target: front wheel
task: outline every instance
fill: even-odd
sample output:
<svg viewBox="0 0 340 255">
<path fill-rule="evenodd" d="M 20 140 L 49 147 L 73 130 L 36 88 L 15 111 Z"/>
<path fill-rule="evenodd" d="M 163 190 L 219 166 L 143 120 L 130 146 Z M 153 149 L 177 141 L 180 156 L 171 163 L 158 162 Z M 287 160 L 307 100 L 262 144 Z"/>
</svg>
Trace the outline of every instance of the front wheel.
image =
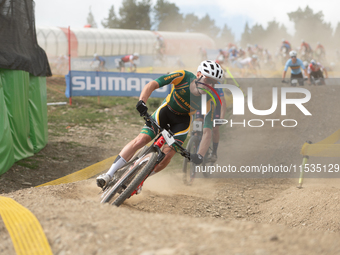
<svg viewBox="0 0 340 255">
<path fill-rule="evenodd" d="M 131 170 L 130 171 L 134 172 L 134 176 L 130 183 L 118 197 L 114 200 L 113 204 L 117 206 L 117 207 L 121 205 L 124 201 L 130 197 L 137 188 L 146 178 L 151 172 L 155 166 L 156 164 L 158 154 L 155 152 L 150 152 L 141 158 L 137 160 L 135 164 Z"/>
<path fill-rule="evenodd" d="M 102 197 L 101 203 L 108 203 L 114 197 L 116 193 L 120 192 L 121 188 L 121 185 L 118 186 L 114 184 L 116 184 L 128 170 L 132 168 L 132 164 L 139 158 L 143 156 L 148 149 L 148 148 L 149 147 L 145 146 L 137 152 L 129 161 L 126 166 L 120 169 L 115 172 L 114 177 L 109 183 L 105 189 L 101 197 Z"/>
</svg>

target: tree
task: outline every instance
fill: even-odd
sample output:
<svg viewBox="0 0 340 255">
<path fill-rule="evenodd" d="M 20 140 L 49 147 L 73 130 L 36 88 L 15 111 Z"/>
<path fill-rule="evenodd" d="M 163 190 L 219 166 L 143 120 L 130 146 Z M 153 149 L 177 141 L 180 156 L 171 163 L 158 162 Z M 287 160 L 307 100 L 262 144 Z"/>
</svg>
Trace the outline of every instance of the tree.
<svg viewBox="0 0 340 255">
<path fill-rule="evenodd" d="M 333 43 L 333 45 L 332 46 L 336 48 L 338 50 L 340 49 L 339 45 L 340 47 L 340 23 L 339 21 L 335 30 L 333 38 L 334 38 Z"/>
<path fill-rule="evenodd" d="M 222 30 L 221 31 L 220 35 L 217 39 L 217 44 L 218 48 L 222 48 L 226 46 L 229 43 L 233 43 L 235 42 L 235 38 L 233 33 L 231 32 L 231 28 L 230 28 L 225 24 Z"/>
<path fill-rule="evenodd" d="M 183 24 L 184 31 L 189 32 L 197 32 L 199 28 L 199 19 L 195 14 L 191 13 L 192 14 L 188 14 L 184 17 Z"/>
<path fill-rule="evenodd" d="M 157 0 L 156 4 L 154 7 L 155 18 L 156 24 L 156 30 L 165 31 L 184 31 L 183 25 L 183 18 L 182 14 L 179 13 L 179 9 L 174 3 L 170 3 L 165 0 Z"/>
<path fill-rule="evenodd" d="M 151 6 L 151 0 L 143 0 L 138 3 L 134 0 L 123 0 L 121 8 L 119 10 L 120 19 L 119 22 L 119 27 L 125 29 L 149 30 L 151 29 L 151 22 L 150 18 Z"/>
<path fill-rule="evenodd" d="M 91 26 L 93 28 L 97 28 L 97 25 L 94 19 L 94 17 L 91 10 L 91 5 L 89 8 L 89 13 L 87 19 L 87 24 Z"/>
<path fill-rule="evenodd" d="M 326 23 L 323 19 L 324 16 L 321 10 L 315 14 L 312 9 L 307 5 L 305 9 L 298 8 L 295 12 L 291 12 L 287 14 L 290 20 L 294 22 L 295 30 L 296 30 L 295 37 L 295 42 L 298 43 L 303 39 L 307 42 L 311 43 L 315 43 L 319 41 L 326 41 L 331 39 L 332 33 L 332 29 L 330 23 Z"/>
<path fill-rule="evenodd" d="M 220 28 L 215 25 L 215 22 L 212 18 L 211 20 L 208 14 L 206 14 L 203 18 L 199 20 L 199 22 L 198 26 L 200 30 L 201 33 L 205 33 L 207 35 L 213 38 L 213 39 L 217 39 L 216 38 L 220 31 Z"/>
<path fill-rule="evenodd" d="M 262 45 L 264 41 L 264 39 L 266 35 L 266 31 L 262 26 L 261 24 L 257 24 L 257 23 L 251 28 L 250 33 L 251 43 L 254 44 Z"/>
<path fill-rule="evenodd" d="M 273 21 L 269 21 L 267 27 L 265 31 L 265 35 L 263 37 L 261 44 L 264 48 L 269 48 L 272 50 L 276 51 L 281 44 L 283 39 L 290 41 L 291 41 L 291 37 L 288 33 L 286 28 L 284 25 L 280 25 L 275 19 Z"/>
<path fill-rule="evenodd" d="M 244 31 L 241 36 L 241 46 L 244 47 L 251 42 L 251 38 L 250 29 L 248 23 L 249 22 L 246 22 Z"/>
<path fill-rule="evenodd" d="M 104 28 L 119 28 L 119 20 L 116 15 L 114 11 L 114 6 L 112 5 L 109 11 L 109 13 L 108 18 L 106 18 L 100 23 L 102 24 Z"/>
</svg>

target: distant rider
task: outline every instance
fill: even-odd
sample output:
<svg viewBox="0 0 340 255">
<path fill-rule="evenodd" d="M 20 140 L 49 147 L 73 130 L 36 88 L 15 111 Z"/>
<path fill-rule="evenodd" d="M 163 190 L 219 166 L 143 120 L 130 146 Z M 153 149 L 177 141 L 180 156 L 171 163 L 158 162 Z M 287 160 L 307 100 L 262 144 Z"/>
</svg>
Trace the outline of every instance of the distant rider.
<svg viewBox="0 0 340 255">
<path fill-rule="evenodd" d="M 130 72 L 136 71 L 136 65 L 134 61 L 139 59 L 139 54 L 137 53 L 132 54 L 134 55 L 127 55 L 123 57 L 119 60 L 119 68 L 121 72 L 124 72 L 125 70 L 125 63 L 130 63 L 130 68 L 129 66 Z M 134 67 L 134 69 L 131 68 Z"/>
<path fill-rule="evenodd" d="M 324 60 L 326 54 L 324 46 L 319 42 L 318 42 L 315 50 L 316 56 L 319 61 Z"/>
<path fill-rule="evenodd" d="M 94 55 L 94 59 L 92 61 L 90 65 L 92 67 L 95 62 L 99 62 L 99 64 L 97 66 L 96 70 L 99 71 L 105 70 L 105 62 L 106 62 L 104 58 L 100 56 L 96 53 Z"/>
<path fill-rule="evenodd" d="M 282 39 L 282 40 L 281 51 L 282 49 L 282 48 L 286 48 L 286 52 L 290 52 L 291 50 L 291 46 L 290 42 L 284 39 Z"/>
<path fill-rule="evenodd" d="M 293 79 L 297 79 L 300 86 L 303 86 L 304 84 L 304 79 L 301 69 L 304 70 L 304 73 L 307 78 L 307 73 L 306 68 L 301 60 L 297 58 L 297 53 L 296 51 L 292 51 L 288 54 L 290 55 L 290 59 L 286 62 L 282 76 L 282 82 L 285 82 L 285 79 L 286 73 L 289 67 L 291 68 L 291 82 Z"/>
<path fill-rule="evenodd" d="M 307 72 L 308 74 L 308 79 L 309 83 L 315 83 L 314 81 L 318 79 L 320 79 L 321 83 L 321 85 L 325 85 L 324 77 L 323 73 L 324 71 L 327 79 L 328 77 L 328 73 L 326 69 L 318 62 L 314 61 L 316 60 L 311 60 L 310 65 L 309 63 Z M 313 79 L 313 80 L 310 79 L 314 78 Z"/>
</svg>

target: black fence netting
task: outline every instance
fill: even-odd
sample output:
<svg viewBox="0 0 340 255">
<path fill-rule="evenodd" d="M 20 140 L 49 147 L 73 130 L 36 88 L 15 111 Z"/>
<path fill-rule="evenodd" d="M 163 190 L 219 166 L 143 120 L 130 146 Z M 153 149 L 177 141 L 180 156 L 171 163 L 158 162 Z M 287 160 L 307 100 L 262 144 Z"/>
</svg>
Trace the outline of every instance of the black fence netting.
<svg viewBox="0 0 340 255">
<path fill-rule="evenodd" d="M 24 70 L 36 76 L 52 76 L 51 71 L 45 51 L 38 45 L 36 34 L 34 10 L 35 4 L 33 0 L 0 0 L 0 68 L 16 70 Z"/>
</svg>

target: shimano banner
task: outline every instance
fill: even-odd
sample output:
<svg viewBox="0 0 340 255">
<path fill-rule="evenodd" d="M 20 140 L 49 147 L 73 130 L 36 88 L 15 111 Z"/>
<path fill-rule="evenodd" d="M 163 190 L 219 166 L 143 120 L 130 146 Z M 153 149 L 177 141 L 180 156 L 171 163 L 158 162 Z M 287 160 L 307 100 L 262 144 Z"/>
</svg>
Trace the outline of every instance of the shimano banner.
<svg viewBox="0 0 340 255">
<path fill-rule="evenodd" d="M 93 71 L 89 72 L 85 71 L 71 71 L 65 76 L 66 84 L 66 89 L 65 93 L 66 97 L 85 96 L 126 96 L 130 97 L 135 96 L 138 98 L 144 86 L 149 82 L 163 75 L 163 74 L 132 73 L 108 72 L 99 72 Z M 171 86 L 165 86 L 158 89 L 152 93 L 151 97 L 165 98 L 171 92 Z"/>
</svg>

